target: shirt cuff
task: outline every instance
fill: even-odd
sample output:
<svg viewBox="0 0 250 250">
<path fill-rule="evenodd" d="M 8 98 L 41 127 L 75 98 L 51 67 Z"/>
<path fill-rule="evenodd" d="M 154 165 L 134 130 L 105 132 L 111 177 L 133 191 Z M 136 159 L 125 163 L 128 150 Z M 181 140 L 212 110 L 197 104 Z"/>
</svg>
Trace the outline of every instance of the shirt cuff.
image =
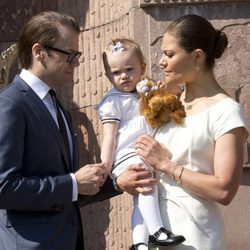
<svg viewBox="0 0 250 250">
<path fill-rule="evenodd" d="M 121 189 L 120 190 L 117 184 L 117 177 L 116 177 L 112 179 L 113 183 L 113 186 L 116 191 L 123 192 Z"/>
<path fill-rule="evenodd" d="M 78 191 L 76 178 L 74 174 L 72 173 L 70 173 L 70 175 L 72 179 L 72 188 L 73 186 L 72 191 L 72 202 L 73 202 L 77 201 L 78 197 Z"/>
</svg>

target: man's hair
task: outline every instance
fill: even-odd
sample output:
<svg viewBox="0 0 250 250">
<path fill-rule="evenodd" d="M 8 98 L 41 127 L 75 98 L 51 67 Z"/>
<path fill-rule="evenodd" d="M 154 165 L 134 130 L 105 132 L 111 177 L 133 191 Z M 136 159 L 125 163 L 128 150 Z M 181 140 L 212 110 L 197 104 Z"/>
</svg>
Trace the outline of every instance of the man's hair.
<svg viewBox="0 0 250 250">
<path fill-rule="evenodd" d="M 17 43 L 17 52 L 20 63 L 23 68 L 28 69 L 32 64 L 32 46 L 36 43 L 43 45 L 41 46 L 48 45 L 53 45 L 57 40 L 59 36 L 59 26 L 65 26 L 70 28 L 77 33 L 80 33 L 80 28 L 78 24 L 74 18 L 66 14 L 52 11 L 44 11 L 32 17 L 22 29 Z"/>
</svg>

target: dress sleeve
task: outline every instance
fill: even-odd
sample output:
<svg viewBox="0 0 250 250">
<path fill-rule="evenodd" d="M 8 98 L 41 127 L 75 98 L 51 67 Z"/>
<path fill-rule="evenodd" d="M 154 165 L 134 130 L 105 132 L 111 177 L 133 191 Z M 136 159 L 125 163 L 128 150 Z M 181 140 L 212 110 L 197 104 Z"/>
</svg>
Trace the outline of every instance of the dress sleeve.
<svg viewBox="0 0 250 250">
<path fill-rule="evenodd" d="M 221 136 L 226 133 L 235 128 L 242 127 L 244 127 L 246 132 L 246 137 L 247 139 L 248 135 L 247 127 L 244 115 L 242 106 L 238 103 L 232 100 L 228 106 L 228 102 L 224 107 L 224 108 L 217 110 L 217 112 L 215 116 L 214 116 L 213 129 L 214 137 L 216 141 L 220 136 Z"/>
<path fill-rule="evenodd" d="M 120 122 L 122 114 L 122 111 L 121 104 L 118 97 L 116 96 L 109 96 L 98 105 L 97 105 L 96 109 L 98 113 L 102 123 L 113 122 Z"/>
</svg>

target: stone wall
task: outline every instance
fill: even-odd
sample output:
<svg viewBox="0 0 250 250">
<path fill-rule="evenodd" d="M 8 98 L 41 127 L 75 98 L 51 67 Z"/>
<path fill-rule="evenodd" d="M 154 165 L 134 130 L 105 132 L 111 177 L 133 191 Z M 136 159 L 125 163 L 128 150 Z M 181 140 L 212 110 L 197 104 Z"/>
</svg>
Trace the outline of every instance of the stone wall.
<svg viewBox="0 0 250 250">
<path fill-rule="evenodd" d="M 79 48 L 83 53 L 79 67 L 75 73 L 74 85 L 63 85 L 59 95 L 64 104 L 71 112 L 73 118 L 75 130 L 78 135 L 78 141 L 80 152 L 80 163 L 83 165 L 89 162 L 100 161 L 100 142 L 102 138 L 101 127 L 93 107 L 111 87 L 105 76 L 101 60 L 101 52 L 108 41 L 115 37 L 130 37 L 134 39 L 142 46 L 147 62 L 147 74 L 159 80 L 163 77 L 157 64 L 160 57 L 160 38 L 168 24 L 179 16 L 190 13 L 199 14 L 207 18 L 218 28 L 223 28 L 229 39 L 229 48 L 218 62 L 216 69 L 216 74 L 219 82 L 234 98 L 242 103 L 245 109 L 248 124 L 250 124 L 249 109 L 249 91 L 250 84 L 249 80 L 250 70 L 249 64 L 250 56 L 250 1 L 182 0 L 80 0 L 62 0 L 58 1 L 40 0 L 25 0 L 21 1 L 9 0 L 1 0 L 0 5 L 0 20 L 2 25 L 0 29 L 0 53 L 16 41 L 18 31 L 30 16 L 43 10 L 59 10 L 73 15 L 81 25 L 81 32 L 79 44 Z M 85 228 L 86 249 L 104 250 L 102 249 L 113 250 L 128 249 L 131 243 L 130 218 L 132 203 L 130 195 L 124 194 L 106 201 L 87 206 L 81 212 Z M 248 142 L 245 147 L 246 155 L 244 173 L 239 191 L 234 200 L 228 207 L 221 207 L 226 221 L 226 226 L 230 236 L 228 243 L 228 250 L 247 250 L 250 243 L 250 232 L 249 228 L 250 216 L 249 206 L 250 200 L 249 193 L 250 189 L 249 148 Z"/>
</svg>

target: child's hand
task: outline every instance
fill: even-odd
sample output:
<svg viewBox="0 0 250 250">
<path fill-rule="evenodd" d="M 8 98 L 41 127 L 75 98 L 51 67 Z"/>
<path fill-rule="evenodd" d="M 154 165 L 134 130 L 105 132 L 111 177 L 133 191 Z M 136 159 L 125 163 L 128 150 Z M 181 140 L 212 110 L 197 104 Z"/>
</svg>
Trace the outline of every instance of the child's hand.
<svg viewBox="0 0 250 250">
<path fill-rule="evenodd" d="M 110 168 L 109 168 L 107 163 L 104 163 L 104 170 L 103 177 L 106 181 L 106 179 L 110 173 Z"/>
</svg>

